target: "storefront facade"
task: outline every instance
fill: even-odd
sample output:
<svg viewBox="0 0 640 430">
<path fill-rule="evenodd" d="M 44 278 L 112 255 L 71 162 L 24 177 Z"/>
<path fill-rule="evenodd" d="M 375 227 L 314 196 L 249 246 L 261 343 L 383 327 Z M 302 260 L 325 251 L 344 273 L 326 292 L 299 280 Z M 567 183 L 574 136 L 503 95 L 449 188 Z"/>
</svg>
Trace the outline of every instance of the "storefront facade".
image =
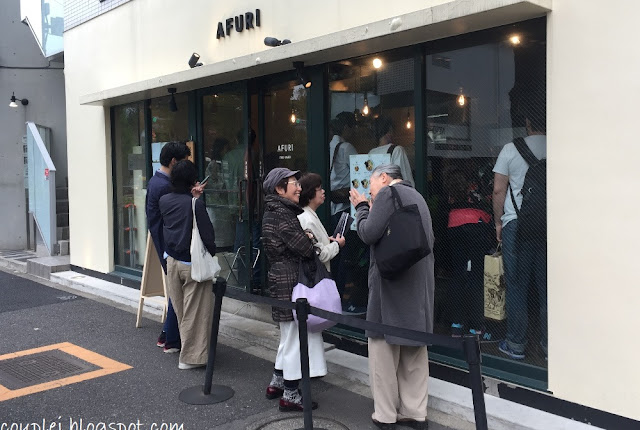
<svg viewBox="0 0 640 430">
<path fill-rule="evenodd" d="M 483 365 L 486 376 L 543 392 L 558 398 L 633 419 L 640 419 L 634 406 L 640 399 L 638 384 L 629 384 L 629 375 L 638 380 L 638 372 L 607 346 L 626 342 L 619 325 L 632 326 L 639 320 L 630 307 L 633 264 L 619 257 L 603 266 L 599 252 L 583 245 L 585 237 L 624 249 L 628 239 L 599 238 L 583 215 L 590 206 L 579 177 L 595 189 L 625 179 L 619 171 L 599 182 L 586 175 L 586 165 L 606 169 L 607 164 L 628 162 L 615 151 L 602 152 L 592 130 L 587 133 L 578 95 L 588 89 L 597 100 L 608 101 L 609 93 L 593 86 L 575 67 L 594 68 L 587 53 L 570 63 L 565 57 L 584 48 L 571 43 L 583 25 L 597 18 L 596 8 L 574 1 L 552 6 L 551 1 L 491 1 L 485 2 L 407 1 L 390 13 L 382 2 L 313 4 L 300 11 L 287 1 L 259 5 L 248 0 L 224 6 L 198 0 L 188 9 L 173 1 L 133 0 L 65 31 L 71 240 L 73 265 L 103 273 L 139 274 L 144 263 L 146 232 L 144 209 L 146 181 L 159 166 L 160 147 L 168 141 L 188 142 L 201 177 L 209 176 L 204 198 L 215 229 L 219 260 L 230 285 L 259 294 L 265 291 L 265 265 L 260 242 L 262 203 L 261 179 L 270 169 L 281 166 L 321 174 L 328 197 L 338 187 L 333 170 L 336 142 L 349 148 L 348 154 L 386 154 L 389 142 L 393 145 L 389 158 L 403 167 L 403 174 L 427 200 L 434 221 L 436 269 L 435 332 L 452 335 L 452 324 L 483 331 Z M 508 316 L 484 318 L 486 298 L 477 295 L 477 266 L 466 261 L 462 276 L 458 267 L 460 248 L 477 247 L 483 255 L 493 253 L 497 244 L 491 221 L 482 237 L 455 237 L 448 222 L 456 187 L 473 196 L 491 213 L 494 163 L 505 144 L 531 133 L 531 120 L 548 136 L 548 174 L 547 295 L 530 294 L 518 315 L 528 320 L 526 359 L 516 361 L 499 352 L 497 340 L 505 337 Z M 368 250 L 352 231 L 333 271 L 343 296 L 345 311 L 361 315 L 366 310 Z M 429 358 L 444 365 L 463 367 L 462 356 L 433 347 Z M 330 233 L 341 203 L 328 201 L 317 211 Z M 599 295 L 603 281 L 630 299 L 622 302 Z M 274 47 L 264 46 L 265 37 L 289 38 L 293 43 Z M 190 69 L 186 62 L 195 50 L 205 65 Z M 363 335 L 340 327 L 333 333 L 358 340 Z M 613 200 L 618 188 L 604 198 L 623 211 L 620 203 Z M 617 316 L 594 312 L 608 304 Z M 366 190 L 366 181 L 353 180 L 350 186 Z M 479 311 L 481 323 L 470 321 L 469 315 Z M 304 61 L 304 67 L 294 70 L 293 61 Z M 540 346 L 548 336 L 548 353 Z"/>
</svg>

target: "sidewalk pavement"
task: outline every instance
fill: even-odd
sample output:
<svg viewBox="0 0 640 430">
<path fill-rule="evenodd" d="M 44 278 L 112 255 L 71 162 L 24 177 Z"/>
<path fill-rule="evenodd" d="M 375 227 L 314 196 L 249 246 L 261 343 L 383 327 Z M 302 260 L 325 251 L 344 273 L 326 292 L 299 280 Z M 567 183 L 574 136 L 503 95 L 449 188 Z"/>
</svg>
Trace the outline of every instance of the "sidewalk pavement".
<svg viewBox="0 0 640 430">
<path fill-rule="evenodd" d="M 356 404 L 343 400 L 332 402 L 337 396 L 319 397 L 321 407 L 327 412 L 323 404 L 328 403 L 330 410 L 328 417 L 336 418 L 345 414 L 352 415 L 341 418 L 349 428 L 360 429 L 370 428 L 370 415 L 372 407 L 368 385 L 368 369 L 366 358 L 333 348 L 327 344 L 327 358 L 330 374 L 319 384 L 314 381 L 314 393 L 328 391 L 316 388 L 327 384 L 334 389 L 357 397 Z M 271 368 L 277 346 L 278 332 L 274 324 L 247 318 L 223 311 L 220 329 L 220 341 L 222 345 L 261 360 L 267 375 Z M 490 429 L 501 430 L 515 430 L 534 429 L 593 430 L 593 427 L 485 394 Z M 429 418 L 432 429 L 445 428 L 465 430 L 474 428 L 471 394 L 469 389 L 437 379 L 431 378 L 429 388 Z M 70 271 L 50 274 L 51 282 L 42 281 L 50 286 L 95 299 L 131 313 L 136 313 L 140 291 Z M 136 338 L 141 338 L 140 333 L 147 333 L 145 340 L 139 339 L 140 344 L 154 340 L 155 331 L 159 331 L 159 323 L 144 319 L 144 328 L 134 330 L 135 318 L 131 317 L 122 329 L 134 333 Z M 158 321 L 163 308 L 160 301 L 145 301 L 145 316 Z M 241 309 L 246 305 L 225 297 L 225 309 Z M 214 383 L 219 372 L 225 372 L 217 365 Z M 247 380 L 259 385 L 261 378 Z M 148 333 L 150 326 L 156 327 Z M 323 416 L 319 408 L 318 416 Z M 219 361 L 224 360 L 222 353 Z M 356 408 L 351 405 L 361 405 Z M 346 411 L 344 405 L 349 405 Z"/>
</svg>

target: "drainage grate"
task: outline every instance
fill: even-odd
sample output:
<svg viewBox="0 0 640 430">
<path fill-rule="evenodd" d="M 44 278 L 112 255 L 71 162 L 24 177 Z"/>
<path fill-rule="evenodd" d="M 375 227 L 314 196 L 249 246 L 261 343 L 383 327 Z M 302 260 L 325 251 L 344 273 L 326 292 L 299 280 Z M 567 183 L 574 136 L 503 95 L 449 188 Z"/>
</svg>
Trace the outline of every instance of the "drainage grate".
<svg viewBox="0 0 640 430">
<path fill-rule="evenodd" d="M 58 350 L 47 351 L 5 360 L 0 360 L 0 385 L 11 390 L 14 390 L 34 385 L 61 379 L 99 369 L 98 367 Z"/>
</svg>

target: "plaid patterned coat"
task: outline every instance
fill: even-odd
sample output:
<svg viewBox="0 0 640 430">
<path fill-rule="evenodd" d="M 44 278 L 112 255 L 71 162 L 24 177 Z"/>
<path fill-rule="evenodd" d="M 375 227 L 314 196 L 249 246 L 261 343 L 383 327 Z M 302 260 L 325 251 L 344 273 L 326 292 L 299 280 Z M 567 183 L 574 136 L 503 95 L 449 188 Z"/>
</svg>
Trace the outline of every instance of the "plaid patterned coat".
<svg viewBox="0 0 640 430">
<path fill-rule="evenodd" d="M 311 240 L 304 232 L 296 216 L 304 211 L 295 203 L 278 195 L 270 194 L 265 197 L 265 210 L 262 222 L 263 245 L 269 262 L 268 282 L 269 292 L 272 297 L 280 300 L 291 301 L 292 291 L 298 281 L 300 261 L 314 263 L 315 252 Z M 272 316 L 275 322 L 294 321 L 292 311 L 273 307 Z"/>
</svg>

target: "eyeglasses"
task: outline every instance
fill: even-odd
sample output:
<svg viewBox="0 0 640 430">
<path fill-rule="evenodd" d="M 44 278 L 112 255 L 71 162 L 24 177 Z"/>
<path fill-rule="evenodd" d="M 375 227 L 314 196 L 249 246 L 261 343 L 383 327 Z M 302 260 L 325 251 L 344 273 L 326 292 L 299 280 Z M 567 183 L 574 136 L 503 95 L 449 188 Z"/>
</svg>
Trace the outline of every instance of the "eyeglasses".
<svg viewBox="0 0 640 430">
<path fill-rule="evenodd" d="M 301 185 L 299 181 L 295 180 L 293 181 L 289 181 L 285 183 L 290 184 L 291 184 L 297 187 L 301 187 Z"/>
</svg>

